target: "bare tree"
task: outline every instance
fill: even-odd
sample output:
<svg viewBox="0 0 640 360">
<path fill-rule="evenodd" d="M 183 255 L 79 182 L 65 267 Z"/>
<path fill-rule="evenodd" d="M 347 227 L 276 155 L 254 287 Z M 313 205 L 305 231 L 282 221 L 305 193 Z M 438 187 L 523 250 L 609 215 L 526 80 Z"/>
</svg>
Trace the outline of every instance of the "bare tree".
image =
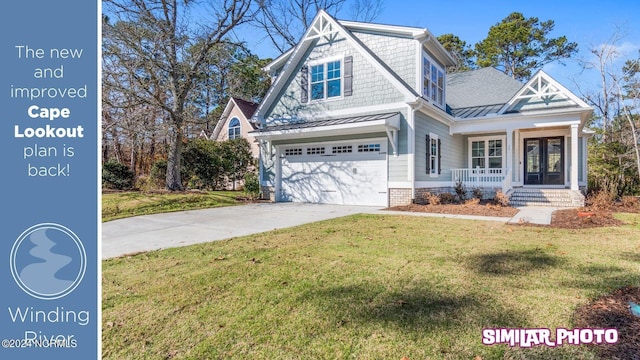
<svg viewBox="0 0 640 360">
<path fill-rule="evenodd" d="M 590 173 L 590 182 L 597 187 L 618 195 L 636 192 L 640 183 L 640 149 L 638 127 L 640 100 L 638 92 L 640 85 L 638 60 L 625 60 L 626 54 L 620 53 L 621 43 L 624 36 L 618 28 L 606 43 L 591 47 L 592 58 L 580 61 L 585 71 L 596 71 L 599 81 L 598 91 L 583 93 L 579 82 L 574 81 L 582 96 L 596 110 L 591 125 L 596 132 L 589 151 L 597 156 L 591 156 Z"/>
<path fill-rule="evenodd" d="M 264 31 L 267 37 L 272 43 L 276 50 L 282 53 L 295 46 L 308 28 L 319 10 L 323 10 L 335 17 L 347 6 L 351 20 L 360 21 L 373 21 L 382 11 L 383 0 L 258 0 L 259 11 L 253 22 L 255 26 Z"/>
<path fill-rule="evenodd" d="M 104 79 L 103 86 L 125 95 L 121 99 L 127 103 L 117 104 L 123 108 L 144 105 L 161 110 L 166 114 L 169 146 L 167 164 L 166 188 L 170 190 L 183 190 L 180 172 L 180 157 L 185 124 L 190 111 L 188 103 L 198 78 L 206 66 L 209 52 L 216 45 L 224 42 L 225 36 L 234 28 L 250 19 L 251 0 L 213 0 L 200 2 L 192 0 L 104 0 L 106 18 L 103 22 L 103 52 L 114 74 Z"/>
</svg>

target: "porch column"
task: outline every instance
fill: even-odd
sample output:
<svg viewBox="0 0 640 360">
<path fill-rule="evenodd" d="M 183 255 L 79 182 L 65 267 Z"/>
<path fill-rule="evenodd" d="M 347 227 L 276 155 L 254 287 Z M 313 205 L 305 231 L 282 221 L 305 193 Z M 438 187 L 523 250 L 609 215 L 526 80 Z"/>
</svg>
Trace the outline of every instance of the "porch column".
<svg viewBox="0 0 640 360">
<path fill-rule="evenodd" d="M 579 166 L 578 149 L 578 144 L 579 140 L 578 133 L 578 124 L 571 124 L 571 157 L 570 180 L 570 190 L 579 190 L 578 173 Z"/>
<path fill-rule="evenodd" d="M 513 154 L 514 150 L 513 141 L 513 135 L 514 131 L 510 128 L 506 128 L 506 162 L 505 166 L 506 172 L 505 176 L 509 175 L 509 171 L 511 168 L 511 173 L 513 173 Z M 511 179 L 506 179 L 509 184 L 512 182 L 513 176 Z"/>
</svg>

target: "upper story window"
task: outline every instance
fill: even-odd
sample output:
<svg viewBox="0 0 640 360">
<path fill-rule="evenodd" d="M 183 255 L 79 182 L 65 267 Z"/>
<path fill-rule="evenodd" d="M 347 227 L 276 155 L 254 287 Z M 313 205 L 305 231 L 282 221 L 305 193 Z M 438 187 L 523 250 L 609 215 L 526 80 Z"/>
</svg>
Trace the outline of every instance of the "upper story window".
<svg viewBox="0 0 640 360">
<path fill-rule="evenodd" d="M 426 54 L 426 52 L 423 52 L 422 73 L 422 93 L 423 97 L 430 100 L 439 107 L 444 108 L 445 104 L 445 71 Z"/>
<path fill-rule="evenodd" d="M 229 140 L 235 139 L 241 137 L 241 127 L 240 122 L 238 118 L 234 117 L 229 123 L 228 130 L 228 136 Z"/>
<path fill-rule="evenodd" d="M 339 97 L 342 95 L 342 80 L 341 61 L 339 60 L 310 66 L 310 79 L 311 77 L 310 92 L 311 100 L 318 100 Z"/>
</svg>

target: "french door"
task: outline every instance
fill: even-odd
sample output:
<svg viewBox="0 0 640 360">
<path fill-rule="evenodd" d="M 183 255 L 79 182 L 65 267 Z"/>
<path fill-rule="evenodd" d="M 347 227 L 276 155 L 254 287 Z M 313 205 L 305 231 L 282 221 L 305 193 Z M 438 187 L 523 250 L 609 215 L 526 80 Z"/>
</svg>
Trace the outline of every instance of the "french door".
<svg viewBox="0 0 640 360">
<path fill-rule="evenodd" d="M 564 185 L 564 162 L 564 137 L 544 137 L 542 138 L 529 138 L 524 140 L 525 176 L 524 175 L 525 185 Z"/>
</svg>

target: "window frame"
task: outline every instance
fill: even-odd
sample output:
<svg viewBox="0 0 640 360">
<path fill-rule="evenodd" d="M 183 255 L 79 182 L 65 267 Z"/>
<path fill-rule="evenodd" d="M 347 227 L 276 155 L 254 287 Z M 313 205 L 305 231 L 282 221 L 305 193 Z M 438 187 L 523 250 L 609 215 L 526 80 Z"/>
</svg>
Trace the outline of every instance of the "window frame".
<svg viewBox="0 0 640 360">
<path fill-rule="evenodd" d="M 438 177 L 440 173 L 440 155 L 439 151 L 440 149 L 439 142 L 439 138 L 438 134 L 433 133 L 429 132 L 429 144 L 426 145 L 429 146 L 428 153 L 429 157 L 428 162 L 429 160 L 429 177 Z M 435 145 L 435 151 L 433 150 Z"/>
<path fill-rule="evenodd" d="M 234 116 L 229 120 L 228 127 L 227 136 L 228 134 L 228 139 L 231 140 L 235 139 L 242 138 L 242 127 L 240 119 L 238 117 Z M 235 119 L 238 123 L 237 126 L 232 126 L 232 124 Z M 234 131 L 233 138 L 231 132 Z"/>
<path fill-rule="evenodd" d="M 438 107 L 444 109 L 446 102 L 446 71 L 423 49 L 422 54 L 421 69 L 422 79 L 421 83 L 422 87 L 421 91 L 422 97 L 428 100 Z"/>
<path fill-rule="evenodd" d="M 497 136 L 474 137 L 468 137 L 468 165 L 470 169 L 477 169 L 473 165 L 473 158 L 480 158 L 484 159 L 484 166 L 479 168 L 484 170 L 495 169 L 503 169 L 507 168 L 506 159 L 506 152 L 508 151 L 506 148 L 506 135 L 495 135 Z M 501 141 L 501 156 L 490 156 L 490 150 L 489 145 L 491 141 L 495 141 L 497 140 Z M 473 157 L 473 142 L 482 142 L 484 147 L 484 154 L 481 158 L 480 156 Z M 501 158 L 501 167 L 495 168 L 490 167 L 490 158 Z"/>
<path fill-rule="evenodd" d="M 307 63 L 308 71 L 308 98 L 310 103 L 314 103 L 342 99 L 344 96 L 345 71 L 344 64 L 344 56 L 340 56 L 336 57 L 333 57 Z M 333 81 L 339 81 L 339 95 L 329 97 L 329 83 Z M 328 66 L 333 63 L 339 63 L 339 77 L 329 79 L 330 70 Z M 313 85 L 322 84 L 323 98 L 314 98 L 313 96 L 314 92 L 312 91 Z M 322 68 L 322 79 L 314 81 L 313 70 L 321 65 Z"/>
</svg>

